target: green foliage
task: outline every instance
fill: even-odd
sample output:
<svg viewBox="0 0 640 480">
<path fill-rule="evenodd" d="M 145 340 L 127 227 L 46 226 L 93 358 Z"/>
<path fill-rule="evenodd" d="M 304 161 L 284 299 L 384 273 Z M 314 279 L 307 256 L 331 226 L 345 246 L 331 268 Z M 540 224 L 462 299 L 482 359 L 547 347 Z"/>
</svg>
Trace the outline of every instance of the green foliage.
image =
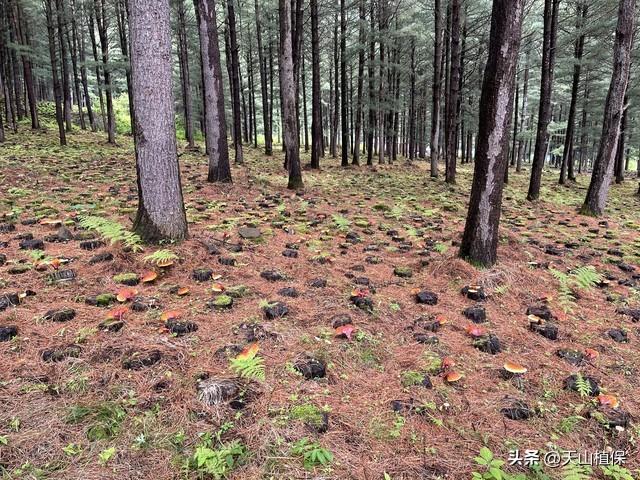
<svg viewBox="0 0 640 480">
<path fill-rule="evenodd" d="M 488 447 L 483 447 L 475 459 L 476 464 L 482 467 L 483 472 L 472 472 L 472 480 L 526 480 L 526 476 L 522 474 L 512 475 L 504 471 L 502 467 L 506 464 L 504 461 L 496 459 L 492 451 Z"/>
<path fill-rule="evenodd" d="M 148 263 L 152 263 L 156 265 L 161 265 L 170 263 L 178 260 L 179 259 L 178 255 L 167 249 L 162 249 L 154 252 L 144 257 L 144 261 Z"/>
<path fill-rule="evenodd" d="M 194 467 L 199 473 L 208 475 L 217 480 L 225 478 L 238 464 L 241 459 L 247 452 L 246 447 L 237 439 L 227 443 L 221 443 L 215 448 L 206 441 L 197 447 L 193 456 Z"/>
<path fill-rule="evenodd" d="M 609 479 L 618 480 L 634 480 L 632 473 L 626 468 L 619 465 L 606 465 L 601 467 L 602 472 L 605 478 Z"/>
<path fill-rule="evenodd" d="M 99 461 L 102 465 L 106 465 L 113 457 L 115 455 L 116 451 L 115 447 L 110 447 L 106 449 L 105 449 L 98 454 Z"/>
<path fill-rule="evenodd" d="M 142 251 L 142 240 L 138 235 L 128 230 L 118 223 L 98 216 L 85 216 L 80 219 L 79 223 L 83 228 L 96 231 L 102 237 L 110 241 L 111 244 L 120 243 L 134 251 Z"/>
<path fill-rule="evenodd" d="M 328 450 L 322 447 L 316 442 L 312 442 L 307 438 L 305 437 L 294 443 L 292 447 L 292 454 L 303 457 L 303 464 L 306 469 L 310 470 L 317 466 L 326 466 L 333 462 L 333 454 Z"/>
<path fill-rule="evenodd" d="M 339 230 L 344 231 L 348 229 L 351 224 L 350 220 L 345 217 L 341 215 L 334 214 L 333 217 L 333 221 L 336 226 Z"/>
<path fill-rule="evenodd" d="M 251 349 L 245 354 L 241 354 L 231 360 L 230 367 L 239 377 L 251 380 L 259 380 L 264 381 L 266 376 L 264 362 L 263 358 L 257 355 L 257 349 Z"/>
<path fill-rule="evenodd" d="M 88 439 L 92 441 L 110 439 L 116 436 L 120 431 L 121 425 L 126 417 L 126 411 L 118 404 L 114 402 L 102 402 L 95 405 L 76 405 L 71 408 L 66 418 L 67 423 L 74 424 L 86 421 L 91 422 L 86 434 Z"/>
<path fill-rule="evenodd" d="M 591 480 L 593 472 L 591 467 L 587 465 L 578 464 L 574 463 L 570 463 L 562 468 L 561 472 L 561 476 L 562 480 Z"/>
<path fill-rule="evenodd" d="M 323 410 L 312 404 L 306 403 L 305 404 L 293 406 L 290 413 L 293 419 L 302 421 L 307 424 L 315 426 L 320 426 L 323 422 Z"/>
<path fill-rule="evenodd" d="M 571 307 L 576 299 L 574 291 L 580 289 L 587 290 L 592 288 L 598 284 L 602 279 L 602 275 L 597 272 L 593 266 L 582 266 L 568 273 L 564 273 L 552 268 L 549 269 L 550 272 L 559 283 L 558 296 L 558 302 L 566 312 L 571 311 Z"/>
<path fill-rule="evenodd" d="M 576 377 L 576 389 L 582 398 L 589 397 L 592 393 L 591 383 L 580 374 L 582 373 L 578 373 Z"/>
</svg>

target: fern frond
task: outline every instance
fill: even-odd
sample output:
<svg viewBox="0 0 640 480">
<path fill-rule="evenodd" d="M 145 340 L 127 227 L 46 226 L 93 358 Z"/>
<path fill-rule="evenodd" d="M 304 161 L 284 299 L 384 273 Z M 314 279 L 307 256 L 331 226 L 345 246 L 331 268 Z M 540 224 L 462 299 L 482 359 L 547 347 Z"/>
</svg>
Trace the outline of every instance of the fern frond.
<svg viewBox="0 0 640 480">
<path fill-rule="evenodd" d="M 149 263 L 153 263 L 157 265 L 166 264 L 175 261 L 179 259 L 178 255 L 167 249 L 163 249 L 155 251 L 151 254 L 144 257 L 144 261 Z"/>
<path fill-rule="evenodd" d="M 142 251 L 142 240 L 138 235 L 128 230 L 117 222 L 97 216 L 86 216 L 79 219 L 79 225 L 88 230 L 94 230 L 102 237 L 109 240 L 111 244 L 120 243 L 134 251 Z"/>
</svg>

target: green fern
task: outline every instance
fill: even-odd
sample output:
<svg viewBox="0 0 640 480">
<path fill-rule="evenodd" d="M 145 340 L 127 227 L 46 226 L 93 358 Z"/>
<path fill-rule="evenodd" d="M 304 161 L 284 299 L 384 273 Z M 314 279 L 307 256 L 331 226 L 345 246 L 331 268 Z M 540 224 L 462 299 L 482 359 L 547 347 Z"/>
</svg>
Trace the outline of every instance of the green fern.
<svg viewBox="0 0 640 480">
<path fill-rule="evenodd" d="M 626 468 L 619 465 L 612 465 L 608 466 L 600 466 L 604 476 L 608 479 L 619 480 L 635 480 L 631 472 Z"/>
<path fill-rule="evenodd" d="M 167 264 L 180 259 L 177 255 L 171 251 L 167 249 L 162 249 L 156 251 L 153 253 L 144 257 L 144 261 L 149 263 L 153 263 L 157 265 Z"/>
<path fill-rule="evenodd" d="M 593 266 L 584 266 L 578 268 L 571 272 L 571 278 L 574 284 L 580 288 L 587 290 L 595 287 L 599 283 L 601 282 L 603 278 L 602 275 L 597 272 Z"/>
<path fill-rule="evenodd" d="M 120 243 L 134 251 L 143 251 L 141 238 L 136 234 L 128 230 L 118 223 L 98 216 L 85 216 L 80 219 L 79 223 L 83 228 L 96 231 L 102 237 L 109 240 L 111 244 Z"/>
<path fill-rule="evenodd" d="M 230 367 L 239 377 L 251 380 L 259 380 L 264 381 L 266 377 L 264 362 L 263 358 L 257 355 L 258 350 L 257 345 L 246 349 L 236 357 L 231 360 Z"/>
<path fill-rule="evenodd" d="M 341 215 L 333 215 L 333 221 L 336 226 L 339 230 L 347 230 L 351 224 L 350 220 L 347 218 Z"/>
<path fill-rule="evenodd" d="M 592 478 L 593 472 L 592 468 L 587 465 L 578 464 L 574 463 L 570 463 L 562 468 L 561 475 L 561 480 L 589 480 Z"/>
<path fill-rule="evenodd" d="M 584 397 L 588 397 L 592 395 L 592 390 L 591 383 L 586 379 L 579 373 L 578 373 L 576 377 L 576 389 L 580 396 L 584 398 Z"/>
<path fill-rule="evenodd" d="M 602 275 L 597 272 L 593 266 L 582 266 L 572 271 L 567 274 L 552 268 L 548 270 L 559 283 L 558 294 L 558 302 L 565 312 L 572 312 L 572 306 L 576 300 L 575 290 L 588 290 L 592 288 L 602 281 Z"/>
</svg>

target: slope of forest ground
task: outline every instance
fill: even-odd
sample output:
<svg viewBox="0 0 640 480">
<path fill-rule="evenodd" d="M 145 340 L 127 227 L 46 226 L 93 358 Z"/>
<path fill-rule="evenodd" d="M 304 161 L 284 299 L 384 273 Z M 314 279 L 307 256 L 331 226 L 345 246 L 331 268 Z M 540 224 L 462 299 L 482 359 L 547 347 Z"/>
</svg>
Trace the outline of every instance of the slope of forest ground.
<svg viewBox="0 0 640 480">
<path fill-rule="evenodd" d="M 568 187 L 556 186 L 556 174 L 546 174 L 541 203 L 525 202 L 527 174 L 512 174 L 505 193 L 498 266 L 481 271 L 456 257 L 466 211 L 472 169 L 463 165 L 455 188 L 429 178 L 425 162 L 341 169 L 335 159 L 324 159 L 321 172 L 305 171 L 305 191 L 297 195 L 287 191 L 280 150 L 270 159 L 247 147 L 245 165 L 233 167 L 234 185 L 213 185 L 206 182 L 207 159 L 198 152 L 182 152 L 180 165 L 191 238 L 187 242 L 133 252 L 77 225 L 89 214 L 130 228 L 137 201 L 133 144 L 123 136 L 118 147 L 107 146 L 100 136 L 84 132 L 69 135 L 69 147 L 60 148 L 52 131 L 9 135 L 0 153 L 0 293 L 23 293 L 17 306 L 9 294 L 0 313 L 0 404 L 0 470 L 5 478 L 113 479 L 218 477 L 257 479 L 465 479 L 484 469 L 473 460 L 484 445 L 505 461 L 513 448 L 572 451 L 626 450 L 628 470 L 640 468 L 636 418 L 640 408 L 638 329 L 632 320 L 640 320 L 640 225 L 636 181 L 613 187 L 606 219 L 577 216 L 588 178 Z M 256 342 L 259 347 L 243 356 L 264 361 L 264 380 L 258 360 L 242 371 L 245 380 L 224 383 L 212 393 L 216 379 L 237 379 L 232 366 L 243 348 Z M 161 268 L 147 257 L 160 248 L 178 255 L 172 266 Z M 122 282 L 150 271 L 159 273 L 155 280 L 124 289 Z M 545 469 L 546 477 L 505 465 L 505 470 L 538 478 L 562 478 L 561 469 Z M 502 369 L 508 361 L 528 368 L 526 373 L 509 377 Z M 462 311 L 475 306 L 476 321 L 484 306 L 487 322 L 475 324 Z M 325 364 L 325 377 L 306 379 L 309 374 Z M 471 300 L 478 285 L 488 298 Z M 213 396 L 224 400 L 213 406 L 204 403 Z M 548 324 L 529 326 L 543 316 Z"/>
</svg>

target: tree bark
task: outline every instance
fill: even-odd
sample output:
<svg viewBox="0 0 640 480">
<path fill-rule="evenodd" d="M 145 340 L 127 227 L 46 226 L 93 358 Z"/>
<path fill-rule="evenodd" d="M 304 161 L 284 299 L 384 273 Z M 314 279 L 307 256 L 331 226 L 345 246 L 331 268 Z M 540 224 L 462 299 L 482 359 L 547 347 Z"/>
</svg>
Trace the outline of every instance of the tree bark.
<svg viewBox="0 0 640 480">
<path fill-rule="evenodd" d="M 434 21 L 435 25 L 434 34 L 433 80 L 432 85 L 432 101 L 431 124 L 430 153 L 431 166 L 430 171 L 430 176 L 436 178 L 439 174 L 438 170 L 439 150 L 440 124 L 441 103 L 442 63 L 442 39 L 443 35 L 442 18 L 442 11 L 441 0 L 434 0 Z"/>
<path fill-rule="evenodd" d="M 50 59 L 52 72 L 52 78 L 54 91 L 56 120 L 58 125 L 60 146 L 67 145 L 62 102 L 63 104 L 63 98 L 62 89 L 59 78 L 58 73 L 56 50 L 56 39 L 54 17 L 54 0 L 43 0 L 46 18 Z"/>
<path fill-rule="evenodd" d="M 458 103 L 460 75 L 460 34 L 461 20 L 460 16 L 461 4 L 461 0 L 451 0 L 451 21 L 450 44 L 450 64 L 449 85 L 445 131 L 445 138 L 446 170 L 445 181 L 450 184 L 456 184 L 457 147 L 456 135 L 458 120 Z"/>
<path fill-rule="evenodd" d="M 115 144 L 115 131 L 116 131 L 112 89 L 110 68 L 109 63 L 109 50 L 108 27 L 105 0 L 94 0 L 96 19 L 100 41 L 103 67 L 104 85 L 106 99 L 107 125 L 108 143 Z"/>
<path fill-rule="evenodd" d="M 205 121 L 205 135 L 206 147 L 209 161 L 208 182 L 216 182 L 227 183 L 232 181 L 227 140 L 227 128 L 224 98 L 223 77 L 218 40 L 215 5 L 215 0 L 194 0 L 199 34 L 202 72 L 203 97 Z"/>
<path fill-rule="evenodd" d="M 586 2 L 581 2 L 577 4 L 576 21 L 576 31 L 579 35 L 575 42 L 574 49 L 574 63 L 571 100 L 567 121 L 567 128 L 565 134 L 565 138 L 561 170 L 559 180 L 559 184 L 565 184 L 567 171 L 569 181 L 575 181 L 573 155 L 573 150 L 575 126 L 575 120 L 581 72 L 581 66 L 585 40 L 584 25 L 587 17 L 588 9 Z"/>
<path fill-rule="evenodd" d="M 235 12 L 234 4 L 235 0 L 226 0 L 227 6 L 227 15 L 229 30 L 229 40 L 231 63 L 231 73 L 233 88 L 232 87 L 233 117 L 234 126 L 233 133 L 233 137 L 235 152 L 235 164 L 243 164 L 242 129 L 242 116 L 240 104 L 240 70 L 237 35 Z"/>
<path fill-rule="evenodd" d="M 349 165 L 348 157 L 349 153 L 349 126 L 347 121 L 348 117 L 347 79 L 346 70 L 346 13 L 345 0 L 340 0 L 340 82 L 341 86 L 340 89 L 342 93 L 341 102 L 341 166 L 345 167 Z"/>
<path fill-rule="evenodd" d="M 139 203 L 134 228 L 144 241 L 154 243 L 181 240 L 187 237 L 187 225 L 182 193 L 177 151 L 172 85 L 171 39 L 169 0 L 130 0 L 130 16 L 129 27 L 131 43 L 131 66 L 134 107 L 136 159 Z"/>
<path fill-rule="evenodd" d="M 67 27 L 66 12 L 65 6 L 62 0 L 56 0 L 56 4 L 58 28 L 58 41 L 60 49 L 60 54 L 63 97 L 63 112 L 65 121 L 66 131 L 71 133 L 72 129 L 71 104 L 71 93 L 69 81 L 69 72 L 67 56 L 67 46 L 65 40 L 65 32 Z"/>
<path fill-rule="evenodd" d="M 475 167 L 468 214 L 459 254 L 463 258 L 475 264 L 490 266 L 496 263 L 504 175 L 504 171 L 507 167 L 510 124 L 512 117 L 514 84 L 521 34 L 524 4 L 525 0 L 493 0 L 489 49 L 487 63 L 485 70 L 479 109 L 479 118 L 483 119 L 479 124 Z"/>
<path fill-rule="evenodd" d="M 310 4 L 312 47 L 312 105 L 311 160 L 311 168 L 316 169 L 320 167 L 319 159 L 322 151 L 322 118 L 321 105 L 322 101 L 321 96 L 320 57 L 318 23 L 318 0 L 310 0 Z"/>
<path fill-rule="evenodd" d="M 293 54 L 291 18 L 291 8 L 289 0 L 279 0 L 280 47 L 279 51 L 280 61 L 280 84 L 282 104 L 283 124 L 283 133 L 286 159 L 289 175 L 288 188 L 295 190 L 304 188 L 302 177 L 299 154 L 299 142 L 296 117 L 296 91 L 293 67 Z"/>
<path fill-rule="evenodd" d="M 188 40 L 186 26 L 186 16 L 184 0 L 177 0 L 177 48 L 180 68 L 181 88 L 185 128 L 185 137 L 188 143 L 189 148 L 195 148 L 195 142 L 193 128 L 193 122 L 192 99 L 188 47 Z"/>
<path fill-rule="evenodd" d="M 527 199 L 533 201 L 539 198 L 542 174 L 549 144 L 549 137 L 548 126 L 552 115 L 551 98 L 555 64 L 556 38 L 559 0 L 545 0 L 543 51 L 540 96 L 537 131 L 530 182 Z"/>
<path fill-rule="evenodd" d="M 359 0 L 359 26 L 358 49 L 358 67 L 357 90 L 354 139 L 353 146 L 353 154 L 352 165 L 359 165 L 360 150 L 363 112 L 363 93 L 364 73 L 365 55 L 366 15 L 365 0 Z"/>
<path fill-rule="evenodd" d="M 614 46 L 614 61 L 612 77 L 606 101 L 600 142 L 597 155 L 594 162 L 590 185 L 581 212 L 586 215 L 599 216 L 604 213 L 613 172 L 615 156 L 624 104 L 630 69 L 636 7 L 636 0 L 620 0 Z"/>
</svg>

